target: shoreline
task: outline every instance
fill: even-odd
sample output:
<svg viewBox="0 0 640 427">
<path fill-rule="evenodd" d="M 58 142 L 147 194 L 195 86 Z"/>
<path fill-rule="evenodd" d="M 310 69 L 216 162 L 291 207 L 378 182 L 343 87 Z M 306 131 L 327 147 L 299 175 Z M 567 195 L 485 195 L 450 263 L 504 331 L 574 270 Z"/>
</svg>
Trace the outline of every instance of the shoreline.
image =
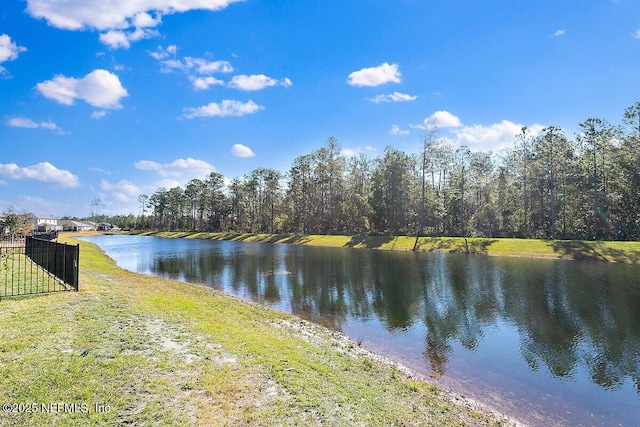
<svg viewBox="0 0 640 427">
<path fill-rule="evenodd" d="M 357 353 L 378 361 L 392 368 L 401 371 L 410 377 L 440 387 L 443 393 L 448 394 L 453 401 L 464 404 L 470 408 L 474 408 L 502 418 L 508 418 L 507 425 L 521 426 L 528 425 L 545 425 L 541 421 L 561 420 L 556 415 L 537 410 L 525 405 L 527 409 L 519 408 L 507 399 L 496 394 L 492 394 L 492 399 L 484 401 L 482 395 L 477 387 L 463 384 L 457 381 L 446 381 L 430 376 L 412 368 L 391 356 L 376 352 L 376 350 L 360 343 L 357 339 L 349 336 L 343 332 L 335 330 L 294 315 L 274 309 L 278 312 L 293 316 L 297 321 L 295 327 L 305 331 L 304 336 L 316 335 L 317 328 L 325 331 L 329 331 L 332 338 L 344 343 L 342 347 L 349 346 L 354 349 Z M 288 244 L 281 241 L 273 242 L 274 238 L 282 241 L 282 235 L 252 235 L 248 234 L 240 235 L 217 234 L 213 236 L 207 235 L 209 240 L 221 240 L 258 243 L 273 243 Z M 173 238 L 202 239 L 202 233 L 180 233 L 165 234 L 155 237 Z M 262 308 L 262 304 L 236 296 L 224 294 L 243 303 Z M 209 286 L 189 282 L 185 282 L 192 286 L 210 289 Z M 531 420 L 534 424 L 529 424 L 523 420 Z M 91 233 L 97 236 L 104 233 Z M 315 243 L 315 246 L 326 246 Z M 396 250 L 407 251 L 404 249 L 394 249 Z"/>
<path fill-rule="evenodd" d="M 414 371 L 411 367 L 411 362 L 407 365 L 402 364 L 402 359 L 395 359 L 391 353 L 376 353 L 376 348 L 371 348 L 366 345 L 361 346 L 360 341 L 345 335 L 345 340 L 352 342 L 358 342 L 357 348 L 364 349 L 382 360 L 386 358 L 388 366 L 395 367 L 399 370 L 407 370 L 413 378 L 421 378 L 429 383 L 436 384 L 444 390 L 451 391 L 453 396 L 458 396 L 464 401 L 477 404 L 481 407 L 499 414 L 509 414 L 510 419 L 510 425 L 523 425 L 522 420 L 533 425 L 544 425 L 548 422 L 563 424 L 568 421 L 559 413 L 547 412 L 543 406 L 530 406 L 528 399 L 521 399 L 519 403 L 492 393 L 488 394 L 489 399 L 484 399 L 484 391 L 476 386 L 472 381 L 456 382 L 445 381 L 425 375 L 418 370 Z M 236 241 L 251 241 L 255 242 L 274 239 L 274 235 L 244 235 L 239 239 L 235 238 Z M 221 237 L 229 237 L 217 235 L 215 240 L 222 240 Z M 198 238 L 190 234 L 186 234 L 187 238 Z M 337 336 L 344 334 L 340 332 L 331 332 Z M 239 301 L 255 304 L 241 299 Z M 172 235 L 172 237 L 185 237 Z M 316 325 L 312 322 L 310 327 Z M 320 328 L 327 329 L 321 325 Z M 303 328 L 299 325 L 298 329 Z M 233 240 L 228 238 L 225 240 Z"/>
<path fill-rule="evenodd" d="M 148 232 L 131 232 L 126 234 L 161 237 L 246 242 L 273 243 L 314 246 L 422 252 L 431 252 L 521 258 L 602 262 L 640 264 L 640 242 L 558 240 L 500 238 L 387 236 L 306 235 L 285 233 L 273 234 L 222 232 L 213 233 L 197 232 Z"/>
<path fill-rule="evenodd" d="M 0 398 L 7 402 L 75 402 L 79 405 L 95 403 L 111 407 L 108 412 L 33 413 L 0 413 L 0 425 L 35 425 L 123 424 L 149 425 L 162 418 L 166 425 L 389 425 L 410 424 L 492 426 L 500 425 L 523 426 L 521 421 L 413 375 L 408 368 L 359 346 L 345 335 L 287 314 L 201 286 L 133 273 L 122 269 L 97 246 L 65 235 L 59 240 L 81 244 L 80 292 L 3 299 L 0 312 L 6 351 L 0 354 L 0 365 L 10 375 L 0 380 Z M 47 387 L 42 387 L 43 378 L 47 378 Z"/>
<path fill-rule="evenodd" d="M 397 372 L 408 379 L 423 382 L 432 387 L 437 387 L 441 396 L 445 398 L 451 404 L 464 407 L 472 411 L 479 412 L 489 416 L 497 425 L 505 427 L 526 427 L 531 425 L 513 415 L 508 415 L 480 400 L 465 396 L 465 390 L 455 391 L 442 383 L 438 383 L 428 376 L 420 374 L 411 368 L 384 355 L 364 347 L 346 334 L 274 308 L 264 306 L 256 302 L 226 293 L 221 294 L 240 304 L 245 304 L 261 310 L 270 310 L 294 318 L 290 320 L 285 319 L 273 325 L 277 327 L 292 331 L 310 343 L 317 339 L 321 339 L 332 346 L 336 346 L 351 353 L 356 357 L 362 357 L 372 360 L 392 370 L 392 376 Z M 189 282 L 181 282 L 187 285 L 202 288 L 206 290 L 211 290 L 210 286 Z M 283 242 L 266 242 L 249 238 L 252 243 L 277 243 L 286 244 Z M 208 239 L 212 240 L 233 240 L 231 239 Z M 193 239 L 198 237 L 185 237 Z M 393 249 L 381 249 L 385 250 L 395 250 Z"/>
</svg>

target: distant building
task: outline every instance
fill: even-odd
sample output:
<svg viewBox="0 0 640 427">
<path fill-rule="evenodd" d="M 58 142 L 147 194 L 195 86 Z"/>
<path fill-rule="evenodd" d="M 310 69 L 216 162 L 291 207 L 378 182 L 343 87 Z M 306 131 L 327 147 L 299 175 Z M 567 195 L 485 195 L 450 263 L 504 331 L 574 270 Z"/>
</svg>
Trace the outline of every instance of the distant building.
<svg viewBox="0 0 640 427">
<path fill-rule="evenodd" d="M 64 220 L 58 220 L 58 225 L 62 226 L 64 231 L 95 231 L 96 228 L 95 224 L 84 221 Z"/>
<path fill-rule="evenodd" d="M 110 231 L 113 229 L 113 225 L 109 223 L 104 222 L 97 224 L 97 230 L 100 231 Z"/>
<path fill-rule="evenodd" d="M 32 213 L 28 215 L 32 223 L 33 231 L 40 232 L 63 231 L 63 226 L 58 224 L 58 219 L 53 217 L 45 216 Z"/>
</svg>

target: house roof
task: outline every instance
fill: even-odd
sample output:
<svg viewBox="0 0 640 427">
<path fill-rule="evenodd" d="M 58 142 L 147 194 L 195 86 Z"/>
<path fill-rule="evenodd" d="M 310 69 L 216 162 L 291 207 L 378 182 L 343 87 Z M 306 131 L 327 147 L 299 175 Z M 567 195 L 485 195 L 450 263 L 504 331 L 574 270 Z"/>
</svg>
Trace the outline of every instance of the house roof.
<svg viewBox="0 0 640 427">
<path fill-rule="evenodd" d="M 57 218 L 51 216 L 47 216 L 33 213 L 30 213 L 29 215 L 34 218 L 37 219 L 45 219 L 49 220 L 50 219 L 57 220 Z"/>
<path fill-rule="evenodd" d="M 62 225 L 70 225 L 76 227 L 93 227 L 95 226 L 86 222 L 70 220 L 59 220 L 58 222 Z"/>
</svg>

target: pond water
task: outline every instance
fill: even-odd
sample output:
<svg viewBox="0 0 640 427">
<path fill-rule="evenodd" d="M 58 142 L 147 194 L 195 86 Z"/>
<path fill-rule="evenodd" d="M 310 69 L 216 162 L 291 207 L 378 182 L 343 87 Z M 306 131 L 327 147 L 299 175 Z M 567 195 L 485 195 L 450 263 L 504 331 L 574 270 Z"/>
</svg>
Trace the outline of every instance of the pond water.
<svg viewBox="0 0 640 427">
<path fill-rule="evenodd" d="M 122 267 L 132 271 L 204 285 L 293 314 L 341 332 L 367 348 L 410 367 L 415 373 L 532 425 L 638 425 L 640 418 L 640 267 L 631 265 L 354 249 L 310 247 L 281 244 L 246 243 L 131 236 L 100 236 L 81 238 L 96 243 Z"/>
</svg>

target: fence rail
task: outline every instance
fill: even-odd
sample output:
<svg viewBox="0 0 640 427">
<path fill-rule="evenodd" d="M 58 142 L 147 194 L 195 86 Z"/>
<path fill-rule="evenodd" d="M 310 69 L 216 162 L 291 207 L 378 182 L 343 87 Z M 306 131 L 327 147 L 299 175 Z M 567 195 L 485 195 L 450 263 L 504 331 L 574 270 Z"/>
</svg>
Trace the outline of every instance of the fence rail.
<svg viewBox="0 0 640 427">
<path fill-rule="evenodd" d="M 25 295 L 74 290 L 78 290 L 79 245 L 71 245 L 43 240 L 31 237 L 20 239 L 0 242 L 0 297 Z"/>
</svg>

